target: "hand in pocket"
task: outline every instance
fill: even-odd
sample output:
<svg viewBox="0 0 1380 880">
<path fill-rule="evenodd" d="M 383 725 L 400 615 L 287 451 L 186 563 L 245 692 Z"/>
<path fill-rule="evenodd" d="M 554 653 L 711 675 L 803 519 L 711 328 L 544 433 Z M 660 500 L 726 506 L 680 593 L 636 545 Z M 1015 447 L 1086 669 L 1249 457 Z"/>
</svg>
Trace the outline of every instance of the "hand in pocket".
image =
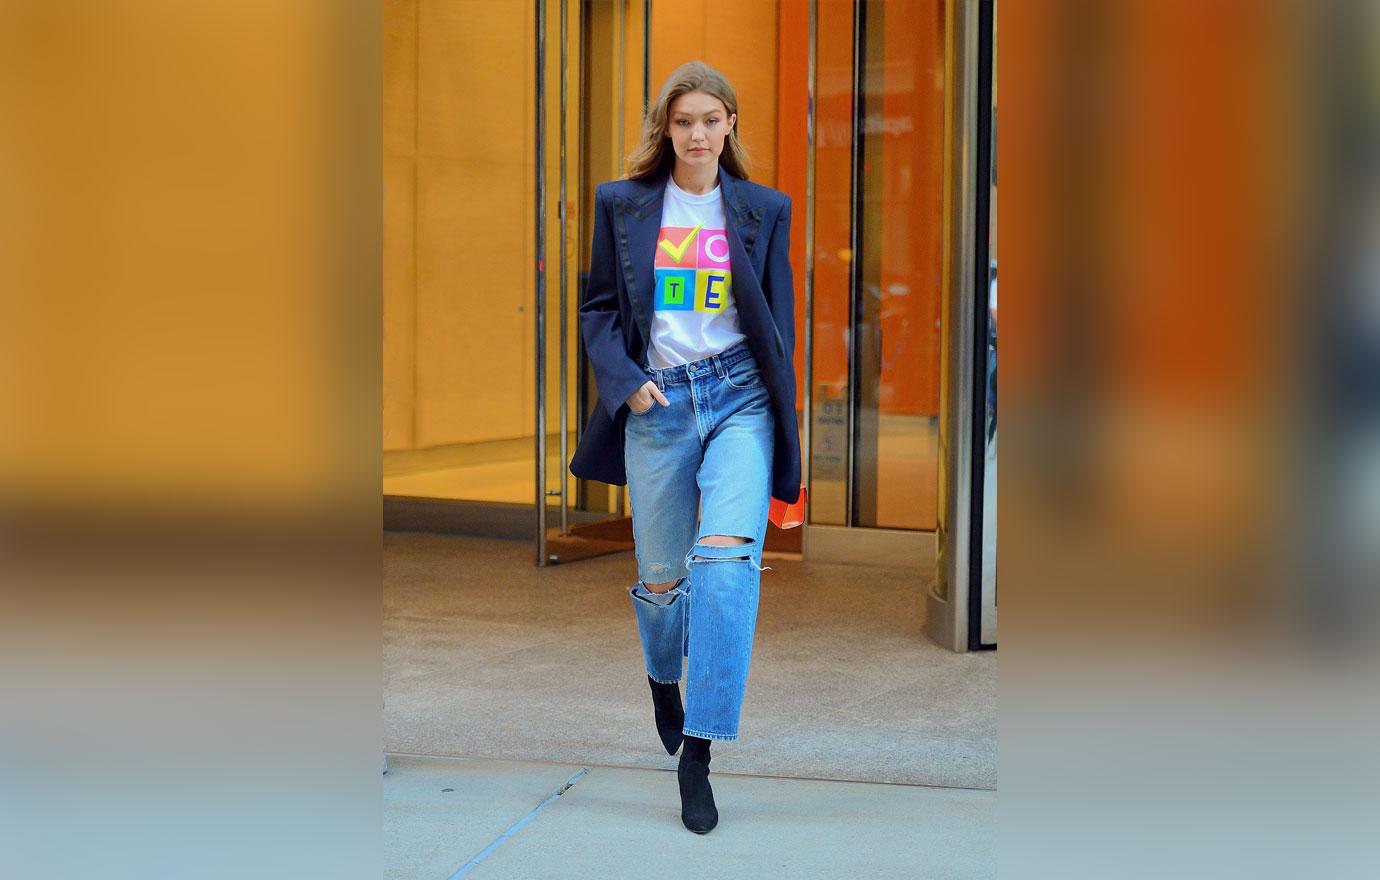
<svg viewBox="0 0 1380 880">
<path fill-rule="evenodd" d="M 653 380 L 649 380 L 629 397 L 626 402 L 632 414 L 642 414 L 650 410 L 658 401 L 662 406 L 669 407 L 669 402 Z"/>
</svg>

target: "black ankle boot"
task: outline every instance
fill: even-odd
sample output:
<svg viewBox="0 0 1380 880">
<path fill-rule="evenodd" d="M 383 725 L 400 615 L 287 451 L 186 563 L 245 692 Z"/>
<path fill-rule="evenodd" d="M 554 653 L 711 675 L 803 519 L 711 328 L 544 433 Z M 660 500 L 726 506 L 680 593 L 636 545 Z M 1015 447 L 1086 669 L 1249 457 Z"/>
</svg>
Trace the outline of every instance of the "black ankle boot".
<svg viewBox="0 0 1380 880">
<path fill-rule="evenodd" d="M 683 738 L 684 713 L 678 683 L 659 683 L 648 674 L 648 680 L 653 696 L 655 723 L 660 737 L 668 753 L 674 755 L 679 748 Z"/>
<path fill-rule="evenodd" d="M 704 834 L 713 829 L 719 820 L 709 780 L 710 740 L 692 736 L 685 736 L 685 745 L 678 768 L 678 777 L 682 803 L 682 821 L 686 828 L 696 833 Z"/>
</svg>

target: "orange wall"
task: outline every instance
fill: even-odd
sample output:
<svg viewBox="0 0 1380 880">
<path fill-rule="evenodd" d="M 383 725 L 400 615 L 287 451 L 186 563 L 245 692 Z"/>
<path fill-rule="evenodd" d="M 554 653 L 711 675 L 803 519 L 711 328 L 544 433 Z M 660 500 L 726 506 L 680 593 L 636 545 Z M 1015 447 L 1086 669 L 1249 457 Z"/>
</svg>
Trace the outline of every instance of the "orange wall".
<svg viewBox="0 0 1380 880">
<path fill-rule="evenodd" d="M 880 117 L 866 121 L 866 137 L 882 141 L 882 166 L 863 170 L 880 181 L 881 202 L 868 207 L 882 212 L 880 240 L 863 242 L 880 255 L 882 369 L 880 407 L 884 413 L 933 414 L 938 411 L 942 261 L 944 102 L 942 83 L 944 50 L 943 5 L 939 0 L 893 0 L 870 6 L 869 15 L 885 15 L 883 45 L 870 48 L 871 62 L 883 82 Z M 851 124 L 853 3 L 849 0 L 819 0 L 815 246 L 815 383 L 841 393 L 847 382 L 847 333 L 849 325 Z M 807 155 L 808 0 L 781 0 L 779 18 L 777 187 L 794 196 L 793 259 L 797 284 L 797 372 L 803 378 L 806 165 Z"/>
<path fill-rule="evenodd" d="M 805 387 L 805 295 L 808 135 L 809 0 L 781 0 L 779 7 L 779 34 L 776 78 L 778 115 L 777 122 L 776 188 L 792 196 L 791 260 L 796 296 L 795 320 L 796 328 L 795 372 L 798 379 L 797 410 L 803 412 Z"/>
<path fill-rule="evenodd" d="M 943 247 L 944 50 L 943 3 L 938 0 L 890 0 L 885 4 L 874 4 L 869 14 L 884 14 L 882 132 L 868 130 L 868 137 L 883 138 L 882 187 L 884 193 L 881 241 L 867 245 L 881 248 L 881 322 L 882 364 L 880 408 L 883 413 L 938 414 L 940 368 Z"/>
</svg>

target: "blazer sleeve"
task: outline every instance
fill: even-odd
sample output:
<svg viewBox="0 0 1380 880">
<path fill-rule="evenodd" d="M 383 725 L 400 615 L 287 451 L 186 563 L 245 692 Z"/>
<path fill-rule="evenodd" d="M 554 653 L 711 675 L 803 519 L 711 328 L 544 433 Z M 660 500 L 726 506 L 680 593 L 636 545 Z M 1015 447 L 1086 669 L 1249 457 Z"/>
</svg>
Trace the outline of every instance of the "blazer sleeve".
<svg viewBox="0 0 1380 880">
<path fill-rule="evenodd" d="M 778 213 L 771 236 L 763 284 L 769 298 L 769 305 L 773 319 L 781 335 L 787 361 L 793 361 L 795 346 L 794 294 L 792 268 L 790 260 L 790 245 L 792 210 L 791 196 L 784 194 L 784 203 Z"/>
<path fill-rule="evenodd" d="M 579 319 L 587 353 L 593 368 L 599 397 L 610 419 L 616 419 L 619 409 L 626 405 L 626 400 L 650 378 L 645 370 L 629 356 L 626 350 L 622 325 L 616 273 L 617 268 L 613 229 L 603 184 L 596 188 L 595 207 L 590 266 L 584 298 L 579 310 Z"/>
</svg>

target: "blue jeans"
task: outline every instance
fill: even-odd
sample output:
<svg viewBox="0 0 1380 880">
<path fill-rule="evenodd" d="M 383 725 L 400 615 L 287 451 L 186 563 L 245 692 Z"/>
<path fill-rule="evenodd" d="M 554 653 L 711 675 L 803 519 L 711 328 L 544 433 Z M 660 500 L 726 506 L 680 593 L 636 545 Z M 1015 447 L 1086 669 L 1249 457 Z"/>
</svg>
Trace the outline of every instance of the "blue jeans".
<svg viewBox="0 0 1380 880">
<path fill-rule="evenodd" d="M 682 677 L 682 659 L 686 661 L 684 734 L 707 739 L 736 740 L 758 611 L 762 549 L 768 517 L 774 428 L 769 396 L 757 363 L 745 341 L 714 356 L 666 369 L 647 369 L 670 404 L 626 416 L 625 454 L 639 581 L 628 590 L 636 616 L 648 675 L 658 682 L 678 682 Z M 711 535 L 747 538 L 747 544 L 720 546 L 701 543 Z M 655 594 L 644 585 L 677 581 L 667 592 Z"/>
</svg>

